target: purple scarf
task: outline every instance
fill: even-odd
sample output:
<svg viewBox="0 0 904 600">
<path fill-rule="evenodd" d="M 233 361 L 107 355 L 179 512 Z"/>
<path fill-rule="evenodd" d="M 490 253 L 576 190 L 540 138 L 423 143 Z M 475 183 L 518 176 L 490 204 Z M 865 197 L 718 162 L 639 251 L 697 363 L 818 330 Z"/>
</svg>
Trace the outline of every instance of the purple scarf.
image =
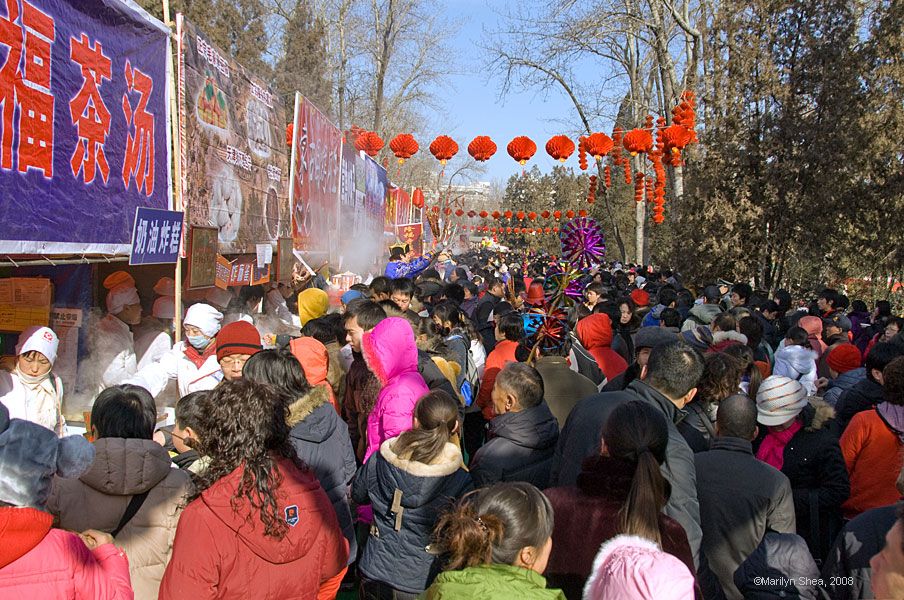
<svg viewBox="0 0 904 600">
<path fill-rule="evenodd" d="M 904 443 L 904 406 L 895 405 L 888 402 L 883 402 L 877 405 L 877 410 L 883 420 Z"/>
</svg>

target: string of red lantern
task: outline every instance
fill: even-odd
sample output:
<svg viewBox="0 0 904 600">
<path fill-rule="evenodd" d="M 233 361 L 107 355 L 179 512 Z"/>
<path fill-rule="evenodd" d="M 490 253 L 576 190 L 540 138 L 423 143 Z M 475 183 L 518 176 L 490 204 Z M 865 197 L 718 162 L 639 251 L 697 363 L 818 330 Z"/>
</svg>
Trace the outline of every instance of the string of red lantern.
<svg viewBox="0 0 904 600">
<path fill-rule="evenodd" d="M 391 141 L 389 145 L 391 150 L 397 159 L 400 165 L 404 164 L 405 160 L 409 159 L 419 151 L 419 145 L 413 136 L 407 133 L 397 134 Z"/>
</svg>

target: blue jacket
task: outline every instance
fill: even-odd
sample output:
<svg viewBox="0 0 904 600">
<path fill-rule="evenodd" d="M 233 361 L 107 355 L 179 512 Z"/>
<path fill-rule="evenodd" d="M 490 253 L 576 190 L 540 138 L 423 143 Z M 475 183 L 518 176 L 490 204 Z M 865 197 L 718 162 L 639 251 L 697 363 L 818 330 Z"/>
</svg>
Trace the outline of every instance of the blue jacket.
<svg viewBox="0 0 904 600">
<path fill-rule="evenodd" d="M 432 257 L 429 253 L 425 255 L 409 262 L 399 261 L 390 261 L 387 265 L 385 271 L 385 275 L 390 278 L 413 278 L 429 267 L 432 261 Z"/>
<path fill-rule="evenodd" d="M 848 390 L 861 381 L 866 379 L 866 371 L 864 366 L 841 374 L 836 378 L 829 382 L 828 387 L 822 398 L 830 405 L 834 407 L 843 393 Z"/>
</svg>

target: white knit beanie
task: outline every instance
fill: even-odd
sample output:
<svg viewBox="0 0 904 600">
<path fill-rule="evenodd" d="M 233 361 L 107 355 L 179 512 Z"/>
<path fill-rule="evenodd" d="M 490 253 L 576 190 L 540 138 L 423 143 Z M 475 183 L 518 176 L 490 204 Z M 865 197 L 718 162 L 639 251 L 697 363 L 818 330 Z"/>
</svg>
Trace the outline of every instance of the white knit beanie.
<svg viewBox="0 0 904 600">
<path fill-rule="evenodd" d="M 758 389 L 756 400 L 759 423 L 766 426 L 774 426 L 783 424 L 797 416 L 808 403 L 807 391 L 799 381 L 779 375 L 772 375 L 764 380 Z"/>
</svg>

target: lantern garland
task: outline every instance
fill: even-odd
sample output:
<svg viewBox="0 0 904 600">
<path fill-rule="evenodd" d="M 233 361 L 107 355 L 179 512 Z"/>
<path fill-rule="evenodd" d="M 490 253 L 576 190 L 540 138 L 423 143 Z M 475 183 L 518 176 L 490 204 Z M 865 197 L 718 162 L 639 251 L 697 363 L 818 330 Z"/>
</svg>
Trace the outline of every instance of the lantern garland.
<svg viewBox="0 0 904 600">
<path fill-rule="evenodd" d="M 586 144 L 586 138 L 583 136 L 579 138 L 578 148 L 579 154 L 579 168 L 582 170 L 587 170 L 588 166 Z"/>
<path fill-rule="evenodd" d="M 497 147 L 490 137 L 486 136 L 477 136 L 472 140 L 468 146 L 468 151 L 474 160 L 481 162 L 489 160 L 497 151 Z"/>
<path fill-rule="evenodd" d="M 516 161 L 523 166 L 533 157 L 537 149 L 536 143 L 527 136 L 517 136 L 507 146 L 507 153 Z"/>
<path fill-rule="evenodd" d="M 384 146 L 384 141 L 380 138 L 378 134 L 372 131 L 365 131 L 355 139 L 354 146 L 358 151 L 362 151 L 372 158 L 376 156 Z"/>
<path fill-rule="evenodd" d="M 404 164 L 405 160 L 409 159 L 419 151 L 419 145 L 413 136 L 407 133 L 397 134 L 391 141 L 389 145 L 390 149 L 398 160 L 399 165 Z"/>
<path fill-rule="evenodd" d="M 575 152 L 575 144 L 568 136 L 562 135 L 552 136 L 546 144 L 546 151 L 551 157 L 560 162 L 564 162 Z"/>
<path fill-rule="evenodd" d="M 455 156 L 458 152 L 458 144 L 451 138 L 444 135 L 440 135 L 431 142 L 429 149 L 432 155 L 444 166 L 448 160 Z"/>
<path fill-rule="evenodd" d="M 612 139 L 604 133 L 596 132 L 585 138 L 585 145 L 587 153 L 592 156 L 599 162 L 612 150 L 614 143 Z"/>
<path fill-rule="evenodd" d="M 592 174 L 589 178 L 589 186 L 587 200 L 588 203 L 593 204 L 595 200 L 597 185 L 597 176 Z"/>
</svg>

